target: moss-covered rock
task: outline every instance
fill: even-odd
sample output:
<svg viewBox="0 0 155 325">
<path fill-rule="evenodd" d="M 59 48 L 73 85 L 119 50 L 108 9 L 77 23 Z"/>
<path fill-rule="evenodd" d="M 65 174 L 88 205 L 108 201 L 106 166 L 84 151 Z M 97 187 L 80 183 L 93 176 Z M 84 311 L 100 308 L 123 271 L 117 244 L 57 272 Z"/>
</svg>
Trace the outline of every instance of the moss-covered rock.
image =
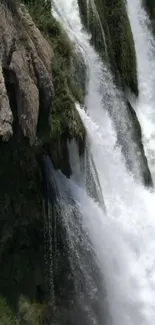
<svg viewBox="0 0 155 325">
<path fill-rule="evenodd" d="M 137 71 L 136 56 L 133 37 L 127 13 L 125 1 L 123 0 L 98 0 L 85 2 L 84 0 L 79 0 L 79 4 L 82 18 L 87 28 L 95 37 L 93 42 L 103 59 L 107 58 L 106 57 L 105 52 L 107 52 L 108 61 L 110 64 L 118 85 L 124 89 L 129 88 L 137 97 L 138 93 Z M 92 7 L 92 2 L 94 4 Z"/>
<path fill-rule="evenodd" d="M 153 187 L 153 183 L 151 173 L 149 169 L 148 162 L 145 153 L 142 139 L 142 135 L 141 126 L 139 122 L 138 118 L 134 109 L 129 101 L 128 100 L 126 104 L 127 110 L 127 115 L 130 122 L 131 120 L 132 128 L 132 139 L 135 146 L 136 144 L 136 149 L 135 158 L 137 154 L 139 157 L 139 159 L 137 161 L 139 162 L 138 167 L 138 172 L 139 170 L 141 180 L 143 184 L 147 187 Z M 130 161 L 131 157 L 128 157 L 127 165 L 132 172 L 132 170 Z"/>
<path fill-rule="evenodd" d="M 0 324 L 3 325 L 17 325 L 16 320 L 12 311 L 9 305 L 6 300 L 2 297 L 0 295 Z"/>
<path fill-rule="evenodd" d="M 0 230 L 0 293 L 4 299 L 0 305 L 0 312 L 3 306 L 5 321 L 1 325 L 34 325 L 51 324 L 53 306 L 49 304 L 50 297 L 48 284 L 46 282 L 45 247 L 45 226 L 45 218 L 46 212 L 44 206 L 46 196 L 43 175 L 40 166 L 40 157 L 44 152 L 48 152 L 56 168 L 60 168 L 67 176 L 71 174 L 67 144 L 68 139 L 76 138 L 79 144 L 80 153 L 84 147 L 85 131 L 75 107 L 76 102 L 83 103 L 84 90 L 80 86 L 79 77 L 72 78 L 75 64 L 79 64 L 72 44 L 60 25 L 51 14 L 51 1 L 24 0 L 37 26 L 48 43 L 52 57 L 47 55 L 51 62 L 48 70 L 54 85 L 54 95 L 49 115 L 45 111 L 44 98 L 45 93 L 39 92 L 39 99 L 40 103 L 37 128 L 32 145 L 21 128 L 18 107 L 18 80 L 12 76 L 7 66 L 3 67 L 4 79 L 11 110 L 13 114 L 13 137 L 6 143 L 0 142 L 0 209 L 1 213 L 0 220 L 1 225 Z M 11 20 L 18 24 L 19 12 L 14 1 L 3 2 L 3 6 Z M 55 294 L 58 295 L 59 290 L 65 278 L 65 267 L 58 273 L 63 275 L 55 287 Z M 25 19 L 21 29 L 20 40 L 25 47 L 25 35 L 21 36 L 25 25 Z M 29 27 L 37 31 L 32 20 Z M 61 243 L 59 256 L 63 255 L 63 247 Z M 29 16 L 26 10 L 22 7 L 26 17 Z M 38 91 L 42 85 L 37 83 Z M 42 76 L 37 80 L 43 81 Z"/>
<path fill-rule="evenodd" d="M 102 57 L 103 58 L 108 60 L 107 46 L 106 41 L 106 37 L 103 23 L 105 20 L 105 11 L 104 4 L 101 0 L 100 2 L 92 1 L 78 0 L 80 11 L 82 21 L 85 27 L 91 34 L 91 42 L 99 52 Z"/>
<path fill-rule="evenodd" d="M 47 2 L 40 0 L 37 4 L 35 0 L 29 0 L 24 2 L 26 2 L 34 20 L 39 28 L 48 40 L 52 47 L 53 51 L 53 57 L 51 62 L 54 88 L 54 98 L 52 104 L 52 112 L 50 118 L 51 131 L 48 145 L 45 145 L 48 150 L 51 154 L 51 158 L 56 168 L 59 168 L 69 176 L 70 172 L 67 149 L 67 141 L 75 137 L 79 145 L 79 149 L 84 145 L 85 137 L 85 129 L 76 110 L 75 103 L 77 102 L 82 103 L 84 99 L 84 84 L 80 82 L 78 78 L 72 78 L 76 64 L 80 65 L 78 58 L 73 45 L 59 23 L 54 18 L 51 13 L 51 2 Z M 42 140 L 46 134 L 46 125 L 42 128 Z M 84 64 L 81 62 L 81 68 L 84 73 Z M 44 142 L 46 142 L 46 136 Z"/>
<path fill-rule="evenodd" d="M 120 77 L 124 88 L 128 87 L 133 92 L 138 95 L 137 69 L 136 62 L 136 56 L 134 44 L 133 37 L 126 9 L 124 0 L 109 0 L 111 1 L 106 0 L 105 3 L 106 14 L 107 26 L 107 35 L 109 35 L 110 44 L 109 49 L 109 54 L 111 59 L 112 65 L 113 70 L 118 74 L 118 80 Z"/>
<path fill-rule="evenodd" d="M 45 322 L 45 311 L 46 307 L 44 304 L 40 304 L 36 302 L 32 302 L 23 296 L 20 296 L 19 299 L 18 306 L 18 310 L 16 318 L 16 324 L 19 325 L 23 324 L 26 325 L 43 325 Z"/>
<path fill-rule="evenodd" d="M 48 304 L 42 304 L 35 301 L 31 301 L 27 298 L 26 297 L 21 295 L 19 298 L 16 312 L 12 309 L 8 302 L 2 297 L 0 295 L 0 324 L 3 325 L 41 325 L 50 323 L 51 325 L 52 320 L 55 320 L 55 315 L 59 315 L 58 312 L 53 311 L 53 306 L 47 303 Z"/>
</svg>

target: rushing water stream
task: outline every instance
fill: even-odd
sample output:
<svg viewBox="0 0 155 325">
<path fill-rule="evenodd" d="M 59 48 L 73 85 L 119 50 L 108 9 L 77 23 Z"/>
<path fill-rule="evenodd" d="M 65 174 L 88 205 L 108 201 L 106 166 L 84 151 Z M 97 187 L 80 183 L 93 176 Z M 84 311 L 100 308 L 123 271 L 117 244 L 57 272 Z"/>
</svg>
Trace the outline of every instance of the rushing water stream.
<svg viewBox="0 0 155 325">
<path fill-rule="evenodd" d="M 77 262 L 74 266 L 75 273 L 79 269 L 76 278 L 77 288 L 81 287 L 81 303 L 88 314 L 88 322 L 81 320 L 81 324 L 95 325 L 154 325 L 155 315 L 155 195 L 144 188 L 138 180 L 140 176 L 138 171 L 140 162 L 136 156 L 136 149 L 128 124 L 128 117 L 125 112 L 123 99 L 114 84 L 110 73 L 100 60 L 97 54 L 89 42 L 89 37 L 83 30 L 79 15 L 77 1 L 56 0 L 55 17 L 61 21 L 68 33 L 69 37 L 73 40 L 84 56 L 89 78 L 87 82 L 87 94 L 85 100 L 86 112 L 77 105 L 77 109 L 86 128 L 90 152 L 93 158 L 105 204 L 105 209 L 88 195 L 85 186 L 81 181 L 80 163 L 74 163 L 73 154 L 76 150 L 74 142 L 69 148 L 70 152 L 70 161 L 73 172 L 73 180 L 68 180 L 55 171 L 55 180 L 61 194 L 59 198 L 59 207 L 62 212 L 62 218 L 67 231 L 72 253 Z M 150 77 L 150 61 L 149 56 L 151 39 L 144 41 L 147 28 L 143 10 L 139 7 L 139 0 L 133 1 L 129 0 L 129 14 L 133 30 L 135 35 L 139 74 L 140 92 L 140 97 L 137 107 L 141 121 L 147 123 L 152 113 L 153 97 L 153 77 Z M 121 137 L 124 136 L 136 175 L 136 179 L 127 171 L 124 157 L 120 148 L 117 144 L 116 128 L 119 122 L 121 127 Z M 150 149 L 154 150 L 151 137 L 153 133 L 145 133 L 145 124 L 143 129 L 147 153 L 149 157 Z M 120 114 L 120 119 L 115 121 L 115 128 L 110 117 L 114 110 Z M 71 199 L 72 204 L 66 200 L 65 188 Z M 86 267 L 86 252 L 91 259 Z M 79 217 L 73 208 L 73 201 L 79 212 Z M 94 270 L 94 264 L 98 270 L 96 275 Z M 85 291 L 83 288 L 83 279 L 85 279 Z M 143 110 L 147 106 L 148 110 L 145 114 Z M 90 300 L 94 299 L 95 303 L 91 304 Z M 139 22 L 140 17 L 143 21 Z M 80 174 L 79 182 L 77 179 Z"/>
</svg>

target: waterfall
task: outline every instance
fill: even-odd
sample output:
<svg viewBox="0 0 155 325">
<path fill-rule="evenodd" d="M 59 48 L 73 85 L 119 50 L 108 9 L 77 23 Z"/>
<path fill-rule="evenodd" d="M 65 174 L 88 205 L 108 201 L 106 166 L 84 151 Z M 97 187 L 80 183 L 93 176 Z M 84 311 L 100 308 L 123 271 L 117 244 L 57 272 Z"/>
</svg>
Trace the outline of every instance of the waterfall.
<svg viewBox="0 0 155 325">
<path fill-rule="evenodd" d="M 154 181 L 155 183 L 155 163 L 154 165 L 155 157 L 155 130 L 154 126 L 155 122 L 155 111 L 154 107 L 155 99 L 155 41 L 152 34 L 149 19 L 142 5 L 142 0 L 127 0 L 128 10 L 131 26 L 133 33 L 134 38 L 137 57 L 138 72 L 139 92 L 139 98 L 134 104 L 136 110 L 142 127 L 144 143 L 146 152 L 152 173 Z"/>
<path fill-rule="evenodd" d="M 84 176 L 81 171 L 81 164 L 77 159 L 76 166 L 73 157 L 76 153 L 76 146 L 74 142 L 70 147 L 70 162 L 73 173 L 72 180 L 66 179 L 60 172 L 56 172 L 52 167 L 48 167 L 48 178 L 54 177 L 59 193 L 57 201 L 62 222 L 66 230 L 69 249 L 70 261 L 74 276 L 74 282 L 79 313 L 74 319 L 74 324 L 103 325 L 154 325 L 155 315 L 155 222 L 154 214 L 155 208 L 155 194 L 144 188 L 140 180 L 141 158 L 137 153 L 137 147 L 133 137 L 131 122 L 122 95 L 115 86 L 112 76 L 106 65 L 102 63 L 98 55 L 90 44 L 88 34 L 84 32 L 80 19 L 78 6 L 76 0 L 56 0 L 54 15 L 62 23 L 72 40 L 85 58 L 88 74 L 87 89 L 85 101 L 86 111 L 77 105 L 77 109 L 86 128 L 90 155 L 93 159 L 106 209 L 96 200 L 91 196 L 83 180 Z M 146 104 L 145 98 L 141 95 L 141 103 Z M 146 56 L 146 64 L 149 68 L 148 56 Z M 132 1 L 130 1 L 130 9 L 138 10 L 131 6 Z M 136 15 L 131 10 L 130 17 Z M 50 165 L 45 159 L 45 166 Z M 148 84 L 148 92 L 152 85 Z"/>
<path fill-rule="evenodd" d="M 72 168 L 72 174 L 71 178 L 84 189 L 87 191 L 88 195 L 95 199 L 103 208 L 105 211 L 105 205 L 101 187 L 100 182 L 98 178 L 98 174 L 95 166 L 93 157 L 90 152 L 89 149 L 88 143 L 87 142 L 85 152 L 84 159 L 80 157 L 79 156 L 78 147 L 75 140 L 72 140 L 68 145 L 70 161 L 70 164 Z"/>
<path fill-rule="evenodd" d="M 133 119 L 122 94 L 115 86 L 112 75 L 106 65 L 103 64 L 99 56 L 91 45 L 90 42 L 90 37 L 83 29 L 80 18 L 78 5 L 76 0 L 70 1 L 67 5 L 66 1 L 58 0 L 55 3 L 54 15 L 63 25 L 72 41 L 76 44 L 77 51 L 81 51 L 87 68 L 87 77 L 88 81 L 86 87 L 85 107 L 89 110 L 89 114 L 95 122 L 99 123 L 104 130 L 106 139 L 106 134 L 110 132 L 114 133 L 116 132 L 107 126 L 112 122 L 117 133 L 117 141 L 115 136 L 112 141 L 115 141 L 115 145 L 120 145 L 128 168 L 134 175 L 138 181 L 145 178 L 146 170 L 146 165 L 141 150 L 137 141 L 137 135 L 135 132 L 135 126 L 133 123 Z M 110 114 L 111 119 L 108 118 Z"/>
<path fill-rule="evenodd" d="M 69 299 L 71 304 L 68 308 L 70 317 L 70 306 L 73 311 L 73 316 L 75 319 L 77 311 L 81 316 L 77 315 L 78 319 L 73 322 L 79 325 L 83 322 L 83 324 L 94 325 L 100 324 L 104 318 L 108 318 L 107 310 L 108 310 L 106 299 L 105 289 L 103 285 L 103 278 L 99 267 L 96 260 L 96 253 L 92 244 L 91 236 L 88 233 L 87 223 L 85 223 L 86 217 L 89 217 L 89 213 L 103 216 L 103 209 L 87 195 L 86 191 L 74 182 L 72 180 L 68 180 L 61 172 L 55 171 L 51 162 L 48 157 L 44 157 L 44 162 L 48 184 L 48 197 L 55 201 L 54 207 L 57 207 L 58 217 L 61 217 L 61 221 L 66 230 L 66 234 L 69 250 L 70 272 L 68 272 L 68 277 L 72 277 L 72 272 L 74 276 L 74 291 Z M 82 210 L 83 204 L 80 198 L 84 199 L 86 206 L 90 206 L 87 212 Z M 70 318 L 66 324 L 72 324 Z M 54 197 L 52 199 L 53 193 L 53 187 L 55 191 Z M 67 295 L 67 300 L 70 293 L 68 290 Z"/>
</svg>

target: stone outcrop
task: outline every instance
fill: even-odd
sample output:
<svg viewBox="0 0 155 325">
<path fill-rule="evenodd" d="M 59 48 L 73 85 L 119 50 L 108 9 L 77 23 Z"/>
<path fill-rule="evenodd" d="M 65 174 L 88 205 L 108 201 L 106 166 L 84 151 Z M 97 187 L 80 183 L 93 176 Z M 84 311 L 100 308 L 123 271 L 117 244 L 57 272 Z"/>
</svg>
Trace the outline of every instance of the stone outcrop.
<svg viewBox="0 0 155 325">
<path fill-rule="evenodd" d="M 52 50 L 48 42 L 44 38 L 33 22 L 29 14 L 24 5 L 20 5 L 15 11 L 9 10 L 2 2 L 0 5 L 0 135 L 3 140 L 8 140 L 12 134 L 13 112 L 14 108 L 9 106 L 13 106 L 10 97 L 13 91 L 16 102 L 17 112 L 14 113 L 17 115 L 19 124 L 24 136 L 28 137 L 31 145 L 35 140 L 40 111 L 44 110 L 45 116 L 49 116 L 53 94 L 53 86 L 51 74 L 51 70 Z"/>
<path fill-rule="evenodd" d="M 0 66 L 0 138 L 1 136 L 3 140 L 8 140 L 9 138 L 12 134 L 12 126 L 13 118 L 12 113 L 10 107 L 9 101 L 6 90 L 5 83 L 2 70 L 2 66 Z"/>
<path fill-rule="evenodd" d="M 92 1 L 78 0 L 81 16 L 83 23 L 86 28 L 90 33 L 92 37 L 92 42 L 95 47 L 103 60 L 105 60 L 110 64 L 117 86 L 121 87 L 123 90 L 130 89 L 137 97 L 138 95 L 137 64 L 136 55 L 133 37 L 131 28 L 126 8 L 125 0 L 96 0 Z"/>
</svg>

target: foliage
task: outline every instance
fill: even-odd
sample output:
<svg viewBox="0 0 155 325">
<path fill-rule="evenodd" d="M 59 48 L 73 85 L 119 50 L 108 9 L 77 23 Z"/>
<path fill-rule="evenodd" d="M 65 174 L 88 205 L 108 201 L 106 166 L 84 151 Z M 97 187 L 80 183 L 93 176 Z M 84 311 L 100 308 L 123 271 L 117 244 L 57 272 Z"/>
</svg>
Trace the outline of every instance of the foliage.
<svg viewBox="0 0 155 325">
<path fill-rule="evenodd" d="M 55 144 L 55 150 L 61 149 L 59 144 L 68 139 L 75 137 L 79 143 L 84 140 L 85 136 L 85 132 L 84 127 L 76 110 L 75 105 L 75 101 L 82 103 L 83 98 L 83 94 L 82 85 L 78 84 L 79 85 L 75 84 L 74 79 L 72 76 L 72 59 L 76 56 L 73 44 L 72 44 L 67 35 L 59 23 L 56 21 L 51 12 L 52 8 L 51 2 L 46 2 L 43 0 L 38 1 L 32 0 L 25 0 L 25 2 L 28 6 L 30 12 L 33 18 L 39 29 L 40 29 L 51 44 L 53 50 L 52 69 L 53 81 L 54 85 L 55 93 L 52 105 L 52 113 L 50 118 L 51 130 L 51 145 L 57 143 L 57 149 Z M 47 132 L 44 129 L 43 133 Z"/>
</svg>

